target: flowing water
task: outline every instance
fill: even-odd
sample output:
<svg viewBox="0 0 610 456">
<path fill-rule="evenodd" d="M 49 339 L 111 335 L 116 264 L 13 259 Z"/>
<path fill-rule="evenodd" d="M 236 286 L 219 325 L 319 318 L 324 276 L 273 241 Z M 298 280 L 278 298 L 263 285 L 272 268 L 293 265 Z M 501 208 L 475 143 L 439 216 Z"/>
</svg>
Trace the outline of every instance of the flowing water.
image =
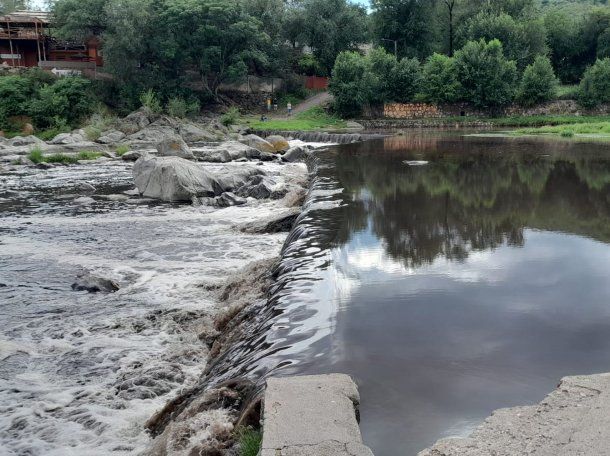
<svg viewBox="0 0 610 456">
<path fill-rule="evenodd" d="M 538 402 L 564 375 L 610 371 L 610 146 L 596 143 L 473 137 L 431 131 L 337 147 L 317 154 L 313 183 L 303 212 L 284 247 L 269 301 L 259 309 L 255 320 L 246 325 L 243 342 L 232 347 L 212 364 L 204 380 L 210 384 L 245 374 L 263 384 L 265 376 L 338 372 L 350 373 L 360 386 L 363 438 L 377 456 L 413 455 L 443 436 L 467 434 L 495 408 Z M 130 165 L 112 162 L 100 167 L 70 167 L 3 174 L 0 189 L 0 445 L 1 454 L 63 455 L 136 454 L 149 443 L 141 424 L 180 388 L 196 383 L 207 351 L 199 338 L 212 298 L 206 288 L 251 261 L 279 253 L 285 235 L 240 235 L 231 229 L 233 224 L 273 212 L 273 205 L 217 210 L 157 204 L 132 198 L 121 202 L 96 196 L 93 204 L 78 204 L 73 193 L 78 180 L 90 181 L 103 193 L 115 194 L 132 188 Z M 101 295 L 68 290 L 74 278 L 83 268 L 120 282 L 120 292 Z"/>
<path fill-rule="evenodd" d="M 445 133 L 415 133 L 336 148 L 318 155 L 317 176 L 303 213 L 286 246 L 268 306 L 262 310 L 246 342 L 235 347 L 216 363 L 209 377 L 217 379 L 246 374 L 263 382 L 264 376 L 340 372 L 351 374 L 360 387 L 362 436 L 376 456 L 414 455 L 443 436 L 465 436 L 496 408 L 537 402 L 553 389 L 562 376 L 610 371 L 610 145 L 546 140 L 463 136 Z"/>
<path fill-rule="evenodd" d="M 163 204 L 133 196 L 132 164 L 116 161 L 41 170 L 24 167 L 0 174 L 0 455 L 76 455 L 139 454 L 150 442 L 143 423 L 182 388 L 193 384 L 204 369 L 207 349 L 204 339 L 210 327 L 209 312 L 216 298 L 209 290 L 252 261 L 277 256 L 286 237 L 285 233 L 266 235 L 243 235 L 232 226 L 267 215 L 277 210 L 277 201 L 223 209 Z M 121 287 L 115 294 L 76 292 L 69 287 L 83 270 L 115 280 Z M 77 188 L 84 181 L 98 188 L 91 201 L 78 199 Z M 265 169 L 271 173 L 280 165 L 266 164 Z"/>
</svg>

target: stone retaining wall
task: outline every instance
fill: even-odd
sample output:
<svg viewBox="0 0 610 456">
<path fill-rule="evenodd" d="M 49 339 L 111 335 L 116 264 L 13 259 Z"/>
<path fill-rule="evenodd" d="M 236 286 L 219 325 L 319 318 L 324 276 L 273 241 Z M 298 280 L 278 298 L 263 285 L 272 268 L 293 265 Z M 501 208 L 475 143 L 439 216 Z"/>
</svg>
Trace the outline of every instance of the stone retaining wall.
<svg viewBox="0 0 610 456">
<path fill-rule="evenodd" d="M 574 100 L 555 100 L 530 107 L 526 107 L 515 104 L 503 108 L 491 109 L 482 109 L 476 108 L 466 103 L 441 104 L 417 103 L 387 103 L 377 106 L 370 106 L 364 109 L 362 116 L 366 119 L 438 119 L 448 117 L 476 117 L 499 116 L 524 116 L 547 115 L 610 115 L 610 104 L 604 104 L 592 109 L 585 109 Z"/>
</svg>

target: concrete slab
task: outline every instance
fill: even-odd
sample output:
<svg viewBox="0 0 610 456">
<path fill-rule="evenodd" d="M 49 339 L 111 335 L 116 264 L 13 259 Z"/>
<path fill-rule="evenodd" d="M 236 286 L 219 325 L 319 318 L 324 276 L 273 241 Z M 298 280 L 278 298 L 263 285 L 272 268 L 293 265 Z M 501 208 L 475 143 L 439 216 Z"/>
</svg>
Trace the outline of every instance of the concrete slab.
<svg viewBox="0 0 610 456">
<path fill-rule="evenodd" d="M 548 456 L 610 456 L 610 373 L 585 376 L 563 377 L 558 388 L 537 405 L 502 409 L 496 411 L 467 438 L 449 438 L 440 440 L 432 447 L 421 452 L 417 456 L 511 456 L 517 455 Z"/>
<path fill-rule="evenodd" d="M 372 456 L 371 450 L 362 444 L 362 439 L 356 416 L 356 411 L 359 404 L 359 396 L 356 385 L 349 376 L 342 374 L 306 376 L 268 379 L 264 400 L 262 456 Z"/>
</svg>

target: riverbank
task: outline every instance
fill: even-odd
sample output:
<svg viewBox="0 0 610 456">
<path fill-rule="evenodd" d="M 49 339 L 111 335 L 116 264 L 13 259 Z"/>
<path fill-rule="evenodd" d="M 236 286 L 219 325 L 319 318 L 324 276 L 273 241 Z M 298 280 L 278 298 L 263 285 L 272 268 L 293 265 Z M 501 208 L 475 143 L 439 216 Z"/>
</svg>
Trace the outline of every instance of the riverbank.
<svg viewBox="0 0 610 456">
<path fill-rule="evenodd" d="M 448 438 L 441 440 L 430 448 L 420 452 L 418 456 L 486 456 L 492 454 L 498 456 L 531 455 L 551 455 L 555 456 L 592 455 L 600 456 L 610 454 L 610 372 L 594 375 L 565 377 L 560 382 L 557 388 L 538 404 L 497 410 L 467 438 Z"/>
</svg>

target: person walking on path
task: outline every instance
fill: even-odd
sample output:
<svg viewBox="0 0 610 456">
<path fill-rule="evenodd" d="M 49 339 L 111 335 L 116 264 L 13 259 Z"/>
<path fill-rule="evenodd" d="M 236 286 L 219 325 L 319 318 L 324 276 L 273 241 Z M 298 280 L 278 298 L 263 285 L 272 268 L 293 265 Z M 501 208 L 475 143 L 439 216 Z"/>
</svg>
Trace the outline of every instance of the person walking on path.
<svg viewBox="0 0 610 456">
<path fill-rule="evenodd" d="M 291 102 L 288 102 L 287 104 L 287 108 L 288 116 L 291 116 L 292 110 L 292 106 Z"/>
</svg>

